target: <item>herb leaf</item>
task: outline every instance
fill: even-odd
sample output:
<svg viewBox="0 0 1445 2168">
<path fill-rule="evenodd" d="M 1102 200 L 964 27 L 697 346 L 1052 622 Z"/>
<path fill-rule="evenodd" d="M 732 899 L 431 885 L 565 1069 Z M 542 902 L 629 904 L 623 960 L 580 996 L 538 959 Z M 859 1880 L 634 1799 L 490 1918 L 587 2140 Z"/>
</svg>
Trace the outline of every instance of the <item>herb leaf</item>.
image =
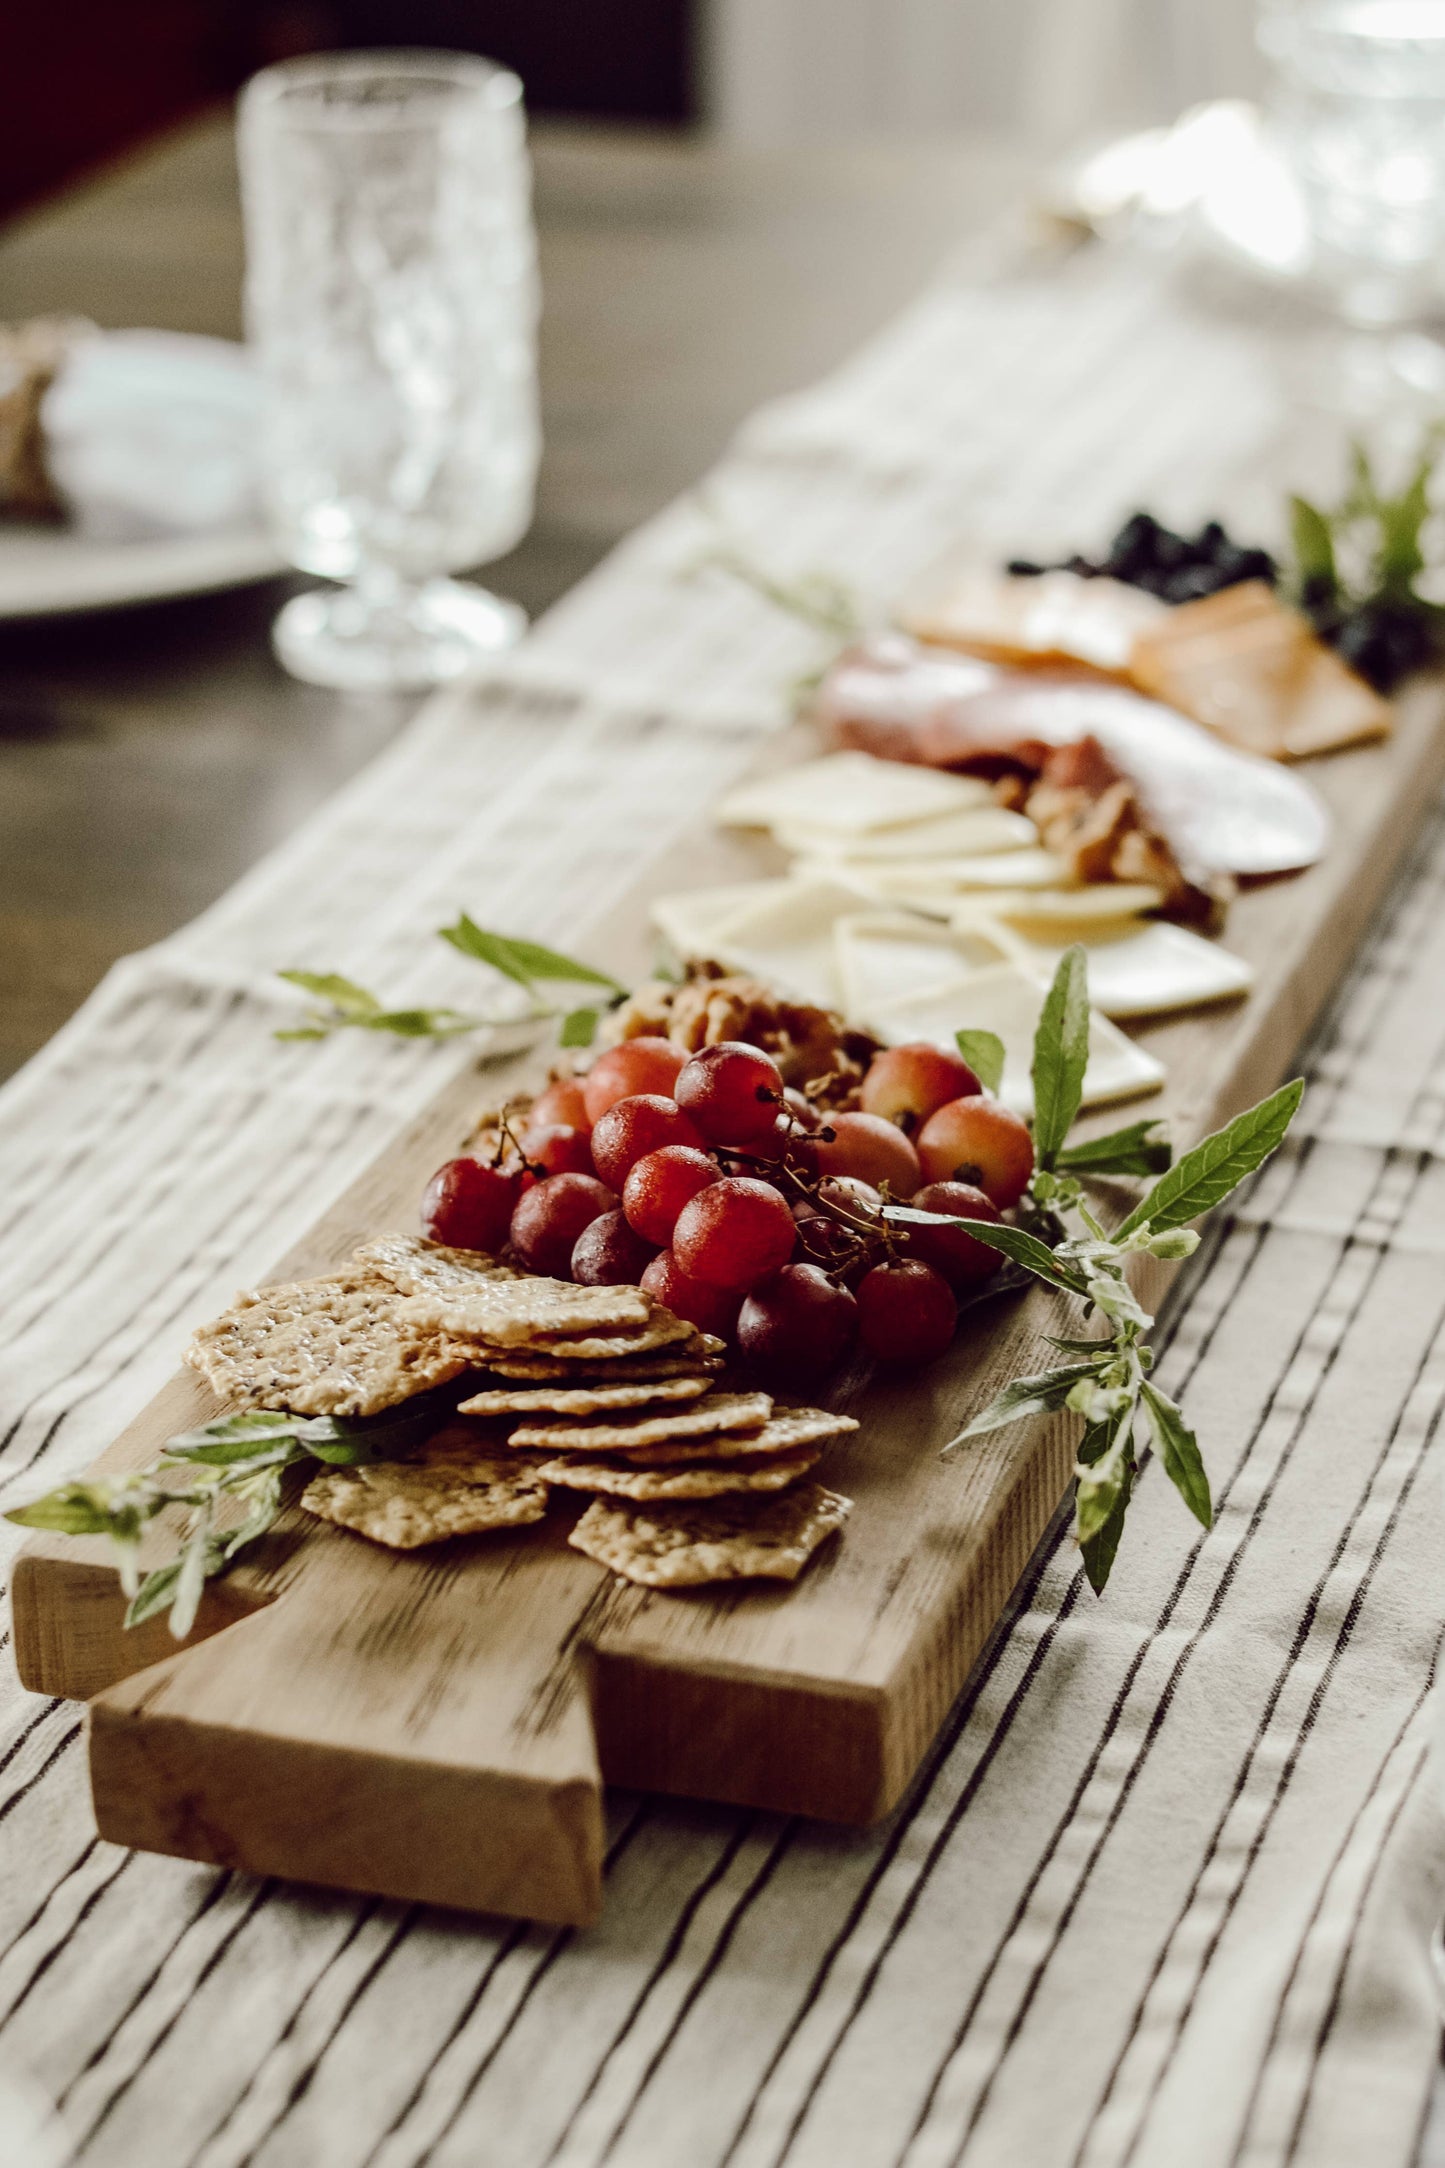
<svg viewBox="0 0 1445 2168">
<path fill-rule="evenodd" d="M 1081 1557 L 1094 1594 L 1101 1594 L 1110 1576 L 1122 1533 L 1133 1489 L 1134 1467 L 1131 1459 L 1123 1466 L 1112 1506 L 1102 1521 L 1091 1534 L 1081 1539 Z"/>
<path fill-rule="evenodd" d="M 594 1041 L 599 1021 L 599 1010 L 584 1006 L 568 1012 L 561 1021 L 558 1044 L 564 1049 L 590 1046 Z"/>
<path fill-rule="evenodd" d="M 1195 1516 L 1206 1529 L 1213 1525 L 1213 1510 L 1208 1479 L 1194 1434 L 1185 1423 L 1177 1405 L 1146 1380 L 1141 1386 L 1141 1401 L 1165 1471 Z"/>
<path fill-rule="evenodd" d="M 1082 945 L 1075 943 L 1062 955 L 1041 1013 L 1035 1037 L 1032 1066 L 1034 1098 L 1033 1128 L 1037 1163 L 1050 1171 L 1078 1112 L 1089 1051 L 1090 1014 L 1088 1000 L 1086 955 Z"/>
<path fill-rule="evenodd" d="M 956 1226 L 1007 1257 L 1053 1287 L 1083 1297 L 1087 1296 L 1087 1285 L 1083 1278 L 1057 1259 L 1047 1244 L 1021 1227 L 947 1216 L 891 1205 L 884 1208 L 888 1222 L 902 1225 L 913 1224 L 936 1227 L 941 1223 Z"/>
<path fill-rule="evenodd" d="M 1156 1118 L 1137 1122 L 1119 1130 L 1086 1142 L 1061 1149 L 1055 1156 L 1055 1169 L 1098 1174 L 1156 1175 L 1168 1170 L 1172 1160 L 1172 1150 L 1164 1124 Z"/>
<path fill-rule="evenodd" d="M 1115 1231 L 1115 1240 L 1124 1239 L 1147 1221 L 1154 1232 L 1180 1227 L 1217 1205 L 1272 1154 L 1284 1138 L 1303 1093 L 1303 1080 L 1296 1078 L 1200 1143 L 1162 1176 Z"/>
<path fill-rule="evenodd" d="M 1334 541 L 1329 521 L 1315 506 L 1299 496 L 1289 498 L 1293 553 L 1300 583 L 1313 591 L 1333 596 L 1338 586 Z"/>
<path fill-rule="evenodd" d="M 63 1485 L 26 1505 L 8 1510 L 3 1517 L 19 1526 L 76 1536 L 110 1533 L 121 1514 L 138 1525 L 161 1509 L 164 1500 L 154 1503 L 128 1486 L 78 1480 Z"/>
<path fill-rule="evenodd" d="M 1097 1364 L 1091 1361 L 1063 1366 L 1042 1373 L 1013 1380 L 941 1450 L 946 1457 L 968 1439 L 993 1432 L 1031 1415 L 1054 1411 L 1063 1407 L 1074 1385 L 1097 1374 Z"/>
<path fill-rule="evenodd" d="M 382 1011 L 382 1003 L 375 995 L 340 974 L 311 972 L 292 969 L 280 971 L 279 977 L 316 998 L 330 1002 L 347 1021 L 357 1023 L 376 1016 Z"/>
<path fill-rule="evenodd" d="M 975 1072 L 986 1091 L 997 1094 L 1003 1077 L 1005 1062 L 1005 1049 L 1002 1039 L 995 1033 L 982 1029 L 960 1029 L 954 1034 L 960 1056 Z"/>
<path fill-rule="evenodd" d="M 1378 502 L 1377 512 L 1380 534 L 1380 545 L 1376 571 L 1381 590 L 1390 595 L 1409 597 L 1416 577 L 1425 569 L 1426 560 L 1422 546 L 1422 533 L 1429 514 L 1428 486 L 1434 463 L 1436 446 L 1432 437 L 1411 480 L 1399 496 Z"/>
<path fill-rule="evenodd" d="M 529 990 L 537 980 L 604 986 L 619 996 L 627 990 L 612 976 L 540 944 L 491 932 L 478 927 L 466 913 L 462 913 L 454 926 L 441 929 L 441 936 L 465 955 L 485 963 Z"/>
</svg>

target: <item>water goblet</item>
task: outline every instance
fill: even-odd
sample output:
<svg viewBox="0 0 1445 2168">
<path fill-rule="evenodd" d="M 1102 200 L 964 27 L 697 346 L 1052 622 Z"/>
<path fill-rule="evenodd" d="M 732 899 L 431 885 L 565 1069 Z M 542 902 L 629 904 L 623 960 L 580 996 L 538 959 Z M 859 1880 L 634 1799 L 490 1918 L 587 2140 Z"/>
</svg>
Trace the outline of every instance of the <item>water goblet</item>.
<svg viewBox="0 0 1445 2168">
<path fill-rule="evenodd" d="M 238 130 L 247 249 L 246 318 L 265 393 L 259 453 L 264 502 L 285 555 L 301 569 L 347 584 L 298 595 L 277 616 L 273 644 L 287 670 L 311 682 L 351 688 L 412 689 L 453 677 L 514 642 L 526 625 L 519 607 L 449 575 L 504 554 L 530 524 L 540 440 L 536 388 L 537 281 L 521 88 L 516 76 L 475 57 L 449 53 L 379 51 L 306 57 L 263 70 L 243 91 Z"/>
</svg>

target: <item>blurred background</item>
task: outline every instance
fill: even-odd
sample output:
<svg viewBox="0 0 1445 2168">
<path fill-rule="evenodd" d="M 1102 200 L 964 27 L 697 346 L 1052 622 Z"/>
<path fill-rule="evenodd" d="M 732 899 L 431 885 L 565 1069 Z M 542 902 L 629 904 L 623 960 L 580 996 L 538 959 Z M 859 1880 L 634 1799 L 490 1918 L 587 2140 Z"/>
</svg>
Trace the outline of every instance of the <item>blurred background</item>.
<svg viewBox="0 0 1445 2168">
<path fill-rule="evenodd" d="M 712 129 L 739 142 L 776 146 L 870 135 L 944 134 L 965 127 L 1023 130 L 1045 144 L 1119 124 L 1166 119 L 1198 98 L 1253 92 L 1259 73 L 1250 0 L 954 0 L 328 0 L 58 0 L 58 5 L 13 12 L 0 84 L 0 214 L 20 208 L 98 162 L 233 91 L 262 64 L 295 53 L 361 46 L 428 45 L 473 51 L 503 61 L 522 75 L 532 112 Z"/>
<path fill-rule="evenodd" d="M 1310 0 L 790 0 L 53 0 L 8 11 L 0 56 L 0 324 L 53 315 L 239 340 L 243 251 L 234 141 L 235 93 L 259 67 L 306 53 L 390 45 L 443 47 L 493 57 L 521 75 L 528 111 L 543 308 L 540 355 L 543 456 L 532 528 L 486 579 L 534 616 L 559 598 L 626 533 L 698 480 L 760 403 L 815 382 L 899 312 L 963 243 L 1040 201 L 1063 154 L 1177 117 L 1202 101 L 1266 96 L 1256 16 Z M 389 740 L 414 711 L 415 699 L 337 694 L 287 678 L 269 648 L 273 618 L 304 581 L 252 573 L 225 591 L 43 615 L 0 604 L 0 1077 L 44 1043 L 119 955 L 155 941 L 193 916 Z M 1232 145 L 1211 136 L 1205 162 L 1232 167 Z M 57 560 L 65 538 L 38 536 Z"/>
</svg>

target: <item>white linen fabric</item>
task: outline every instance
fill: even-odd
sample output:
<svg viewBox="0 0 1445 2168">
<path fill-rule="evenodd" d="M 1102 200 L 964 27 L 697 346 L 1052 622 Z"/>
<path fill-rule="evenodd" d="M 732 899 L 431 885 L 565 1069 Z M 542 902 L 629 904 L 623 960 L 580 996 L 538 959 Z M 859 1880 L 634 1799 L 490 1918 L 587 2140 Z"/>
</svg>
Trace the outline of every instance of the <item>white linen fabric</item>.
<svg viewBox="0 0 1445 2168">
<path fill-rule="evenodd" d="M 119 1852 L 92 1832 L 79 1710 L 5 1689 L 0 1737 L 0 2058 L 52 2098 L 86 2168 L 677 2168 L 1284 2168 L 1402 2168 L 1414 2151 L 1436 2044 L 1426 1943 L 1445 1896 L 1445 1846 L 1427 1754 L 1429 1686 L 1440 1628 L 1438 1428 L 1445 1377 L 1444 823 L 1436 816 L 1307 1061 L 1310 1086 L 1296 1137 L 1245 1201 L 1219 1219 L 1169 1315 L 1164 1375 L 1197 1421 L 1220 1507 L 1206 1535 L 1147 1466 L 1111 1588 L 1096 1602 L 1062 1528 L 1041 1549 L 903 1808 L 870 1833 L 642 1796 L 613 1799 L 605 1918 L 587 1933 L 470 1919 Z M 1091 544 L 1138 501 L 1184 518 L 1218 509 L 1258 530 L 1277 493 L 1293 393 L 1274 330 L 1206 309 L 1160 268 L 1089 255 L 1049 269 L 967 263 L 828 385 L 761 415 L 708 486 L 632 539 L 481 686 L 434 701 L 384 757 L 193 926 L 118 970 L 0 1099 L 0 1503 L 79 1470 L 171 1372 L 187 1329 L 257 1278 L 470 1052 L 348 1034 L 322 1045 L 278 1046 L 278 965 L 342 969 L 399 1000 L 476 1000 L 477 970 L 429 936 L 460 904 L 486 923 L 584 949 L 595 916 L 689 825 L 786 713 L 788 680 L 820 659 L 819 637 L 698 560 L 721 529 L 775 573 L 834 572 L 877 609 L 950 544 L 1039 552 Z"/>
</svg>

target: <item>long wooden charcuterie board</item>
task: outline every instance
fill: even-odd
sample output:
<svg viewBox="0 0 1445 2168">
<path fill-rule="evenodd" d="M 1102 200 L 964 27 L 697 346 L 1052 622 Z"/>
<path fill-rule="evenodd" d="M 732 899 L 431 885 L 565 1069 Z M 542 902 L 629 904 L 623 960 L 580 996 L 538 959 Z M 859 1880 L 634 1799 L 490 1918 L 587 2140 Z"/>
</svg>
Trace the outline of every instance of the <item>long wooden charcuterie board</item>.
<svg viewBox="0 0 1445 2168">
<path fill-rule="evenodd" d="M 903 1794 L 1068 1484 L 1074 1419 L 1044 1418 L 984 1438 L 945 1464 L 936 1449 L 1006 1377 L 1036 1366 L 1037 1336 L 1058 1326 L 1053 1299 L 1041 1292 L 972 1311 L 949 1358 L 904 1380 L 845 1378 L 834 1397 L 862 1422 L 829 1458 L 828 1481 L 857 1500 L 848 1529 L 797 1584 L 661 1595 L 622 1583 L 566 1546 L 567 1511 L 538 1527 L 394 1555 L 292 1510 L 207 1597 L 190 1640 L 176 1645 L 162 1619 L 127 1634 L 116 1576 L 98 1539 L 37 1538 L 19 1556 L 13 1591 L 15 1651 L 27 1687 L 90 1702 L 90 1757 L 97 1826 L 108 1840 L 193 1859 L 398 1897 L 561 1922 L 587 1922 L 601 1905 L 604 1787 L 607 1782 L 860 1824 L 884 1816 Z M 1247 1001 L 1167 1018 L 1136 1033 L 1169 1070 L 1158 1109 L 1181 1149 L 1278 1083 L 1355 949 L 1445 774 L 1445 693 L 1431 684 L 1402 702 L 1393 740 L 1312 763 L 1308 772 L 1334 811 L 1336 840 L 1319 867 L 1239 897 L 1226 936 L 1258 973 Z M 413 1225 L 424 1179 L 466 1137 L 480 1109 L 539 1080 L 545 1062 L 535 1057 L 459 1077 L 276 1269 L 275 1278 L 331 1268 L 367 1233 Z M 661 890 L 755 877 L 759 847 L 701 826 L 589 941 L 588 953 L 629 979 L 646 975 L 648 898 Z M 217 1413 L 208 1389 L 188 1370 L 169 1383 L 97 1465 L 111 1472 L 150 1461 L 167 1438 Z"/>
</svg>

